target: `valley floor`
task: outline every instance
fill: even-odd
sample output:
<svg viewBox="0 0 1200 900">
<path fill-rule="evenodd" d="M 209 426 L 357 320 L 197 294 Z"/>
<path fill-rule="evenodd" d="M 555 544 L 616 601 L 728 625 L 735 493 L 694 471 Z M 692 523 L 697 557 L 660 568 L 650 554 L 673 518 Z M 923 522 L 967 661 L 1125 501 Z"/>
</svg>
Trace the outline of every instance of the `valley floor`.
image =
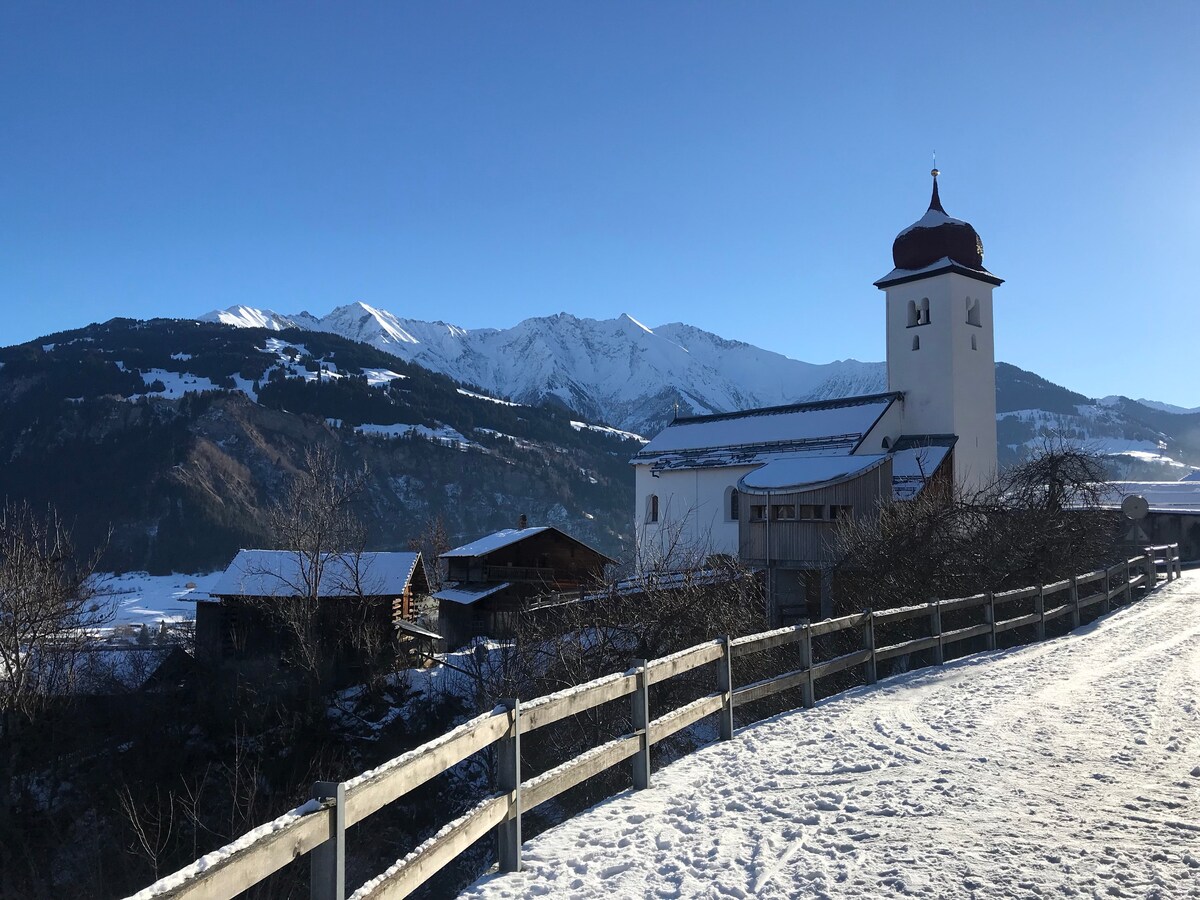
<svg viewBox="0 0 1200 900">
<path fill-rule="evenodd" d="M 711 746 L 654 774 L 651 789 L 619 796 L 527 843 L 524 872 L 487 877 L 461 895 L 469 898 L 576 897 L 582 898 L 797 897 L 1200 897 L 1200 574 L 1190 574 L 1147 599 L 1056 640 L 910 673 L 821 702 L 814 710 L 787 714 L 741 730 L 731 742 Z"/>
</svg>

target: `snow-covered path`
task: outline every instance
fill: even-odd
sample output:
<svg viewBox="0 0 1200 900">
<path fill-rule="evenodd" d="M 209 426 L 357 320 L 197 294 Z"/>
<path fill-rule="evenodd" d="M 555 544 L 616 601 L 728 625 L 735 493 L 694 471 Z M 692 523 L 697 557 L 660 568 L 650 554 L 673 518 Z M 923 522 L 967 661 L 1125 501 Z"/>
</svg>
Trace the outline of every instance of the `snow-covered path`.
<svg viewBox="0 0 1200 900">
<path fill-rule="evenodd" d="M 1200 572 L 1064 638 L 910 673 L 744 729 L 729 743 L 713 745 L 656 773 L 650 790 L 619 796 L 527 843 L 524 872 L 486 878 L 461 895 L 474 898 L 573 897 L 637 898 L 744 897 L 1200 897 Z"/>
</svg>

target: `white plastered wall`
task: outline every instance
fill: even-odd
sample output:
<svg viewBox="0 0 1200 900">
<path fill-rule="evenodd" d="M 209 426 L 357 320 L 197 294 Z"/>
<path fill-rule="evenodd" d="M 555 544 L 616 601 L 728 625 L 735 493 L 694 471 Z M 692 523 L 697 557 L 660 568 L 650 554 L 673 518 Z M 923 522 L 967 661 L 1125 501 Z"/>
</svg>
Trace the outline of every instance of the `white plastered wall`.
<svg viewBox="0 0 1200 900">
<path fill-rule="evenodd" d="M 738 554 L 738 523 L 728 517 L 728 493 L 741 477 L 758 466 L 736 466 L 696 469 L 663 470 L 654 477 L 648 464 L 635 465 L 635 493 L 634 532 L 636 536 L 639 564 L 652 568 L 661 562 L 671 567 L 686 567 L 700 563 L 710 554 Z M 646 521 L 651 494 L 659 496 L 658 522 Z"/>
</svg>

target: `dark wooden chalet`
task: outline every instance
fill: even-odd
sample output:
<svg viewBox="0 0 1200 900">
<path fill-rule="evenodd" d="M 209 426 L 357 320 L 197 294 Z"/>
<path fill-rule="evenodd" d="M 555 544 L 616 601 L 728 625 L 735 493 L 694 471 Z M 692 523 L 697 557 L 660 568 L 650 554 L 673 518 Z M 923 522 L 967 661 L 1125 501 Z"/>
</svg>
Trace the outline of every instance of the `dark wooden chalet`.
<svg viewBox="0 0 1200 900">
<path fill-rule="evenodd" d="M 474 636 L 508 637 L 513 635 L 518 614 L 532 602 L 555 595 L 576 594 L 603 580 L 605 567 L 615 561 L 555 527 L 523 527 L 502 530 L 442 554 L 446 578 L 443 589 L 434 595 L 439 602 L 439 630 L 449 648 L 460 646 Z"/>
</svg>

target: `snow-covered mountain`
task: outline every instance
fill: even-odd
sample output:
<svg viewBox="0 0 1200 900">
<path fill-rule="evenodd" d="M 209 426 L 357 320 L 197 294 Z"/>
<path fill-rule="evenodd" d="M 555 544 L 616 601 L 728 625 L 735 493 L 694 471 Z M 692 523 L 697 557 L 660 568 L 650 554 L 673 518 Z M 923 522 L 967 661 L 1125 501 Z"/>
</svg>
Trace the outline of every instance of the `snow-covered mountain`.
<svg viewBox="0 0 1200 900">
<path fill-rule="evenodd" d="M 298 328 L 332 333 L 369 344 L 398 357 L 519 402 L 533 404 L 555 399 L 588 417 L 637 432 L 653 432 L 673 415 L 677 403 L 680 413 L 706 413 L 874 392 L 886 388 L 885 364 L 847 360 L 823 364 L 806 363 L 677 322 L 651 329 L 627 314 L 608 320 L 580 318 L 567 314 L 527 319 L 508 329 L 465 329 L 451 324 L 403 318 L 360 302 L 338 308 L 320 319 L 307 313 L 288 315 L 241 306 L 214 312 L 200 318 L 243 327 Z"/>
</svg>

